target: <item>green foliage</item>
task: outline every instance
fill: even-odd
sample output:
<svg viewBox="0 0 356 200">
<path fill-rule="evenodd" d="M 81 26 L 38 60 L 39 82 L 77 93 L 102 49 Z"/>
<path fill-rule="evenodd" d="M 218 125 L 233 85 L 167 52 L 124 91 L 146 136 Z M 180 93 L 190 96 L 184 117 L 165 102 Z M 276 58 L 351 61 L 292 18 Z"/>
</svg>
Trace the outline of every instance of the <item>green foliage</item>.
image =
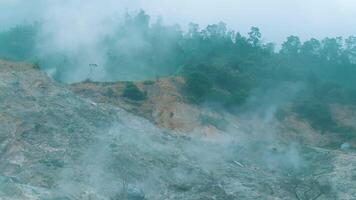
<svg viewBox="0 0 356 200">
<path fill-rule="evenodd" d="M 19 25 L 4 32 L 0 32 L 0 58 L 2 58 L 19 61 L 29 60 L 35 56 L 36 40 L 37 35 L 39 31 L 39 27 L 40 25 L 36 23 L 32 25 Z"/>
<path fill-rule="evenodd" d="M 294 110 L 298 115 L 300 117 L 308 121 L 311 126 L 315 129 L 319 130 L 323 133 L 328 132 L 337 135 L 339 139 L 346 140 L 352 140 L 356 138 L 356 132 L 355 128 L 348 126 L 343 125 L 334 120 L 332 114 L 328 105 L 319 101 L 315 99 L 311 100 L 305 101 L 295 105 Z"/>
<path fill-rule="evenodd" d="M 275 51 L 273 43 L 263 43 L 261 30 L 254 26 L 246 35 L 229 29 L 225 23 L 211 24 L 205 27 L 191 23 L 186 33 L 177 25 L 172 26 L 164 25 L 160 20 L 154 21 L 143 10 L 135 14 L 129 14 L 125 16 L 124 20 L 113 25 L 114 33 L 98 38 L 100 51 L 104 51 L 106 64 L 102 66 L 110 76 L 109 80 L 136 79 L 146 78 L 152 80 L 156 77 L 181 74 L 186 80 L 185 93 L 188 100 L 197 104 L 206 101 L 215 103 L 225 108 L 243 105 L 249 97 L 252 90 L 257 89 L 263 91 L 288 83 L 304 82 L 307 87 L 300 96 L 295 104 L 294 111 L 311 123 L 314 127 L 327 130 L 337 130 L 338 126 L 332 118 L 328 105 L 333 103 L 356 104 L 356 37 L 352 36 L 345 39 L 340 37 L 308 40 L 303 42 L 298 36 L 289 36 L 283 44 L 280 51 Z M 18 26 L 0 33 L 0 57 L 15 60 L 37 60 L 36 50 L 38 35 L 42 29 L 40 24 Z M 77 61 L 64 53 L 45 57 L 45 60 L 39 60 L 40 68 L 56 67 L 55 79 L 63 81 L 77 63 Z M 143 100 L 147 95 L 131 83 L 127 85 L 123 95 L 131 100 Z M 144 85 L 152 85 L 153 81 L 145 81 Z M 112 92 L 108 91 L 107 95 L 112 96 Z"/>
<path fill-rule="evenodd" d="M 228 104 L 229 106 L 231 101 L 232 103 L 232 97 L 231 93 L 225 90 L 224 90 L 217 88 L 213 88 L 210 93 L 209 96 L 209 101 L 213 103 L 217 103 L 223 106 L 224 107 L 228 107 Z"/>
<path fill-rule="evenodd" d="M 262 36 L 260 32 L 259 28 L 255 27 L 252 27 L 250 32 L 248 33 L 249 37 L 248 40 L 254 47 L 258 47 L 260 45 L 260 41 Z"/>
<path fill-rule="evenodd" d="M 317 77 L 324 81 L 333 82 L 350 89 L 356 89 L 356 37 L 352 36 L 345 39 L 339 37 L 333 38 L 326 38 L 321 40 L 313 39 L 303 42 L 296 36 L 291 36 L 283 43 L 280 52 L 275 52 L 273 43 L 263 43 L 261 31 L 256 27 L 252 27 L 250 31 L 245 35 L 230 29 L 225 23 L 211 24 L 206 27 L 201 27 L 197 24 L 190 24 L 188 32 L 184 33 L 179 26 L 169 26 L 162 24 L 161 20 L 153 21 L 143 10 L 135 14 L 127 14 L 122 22 L 112 25 L 115 32 L 97 40 L 101 49 L 105 51 L 105 67 L 110 80 L 131 77 L 135 79 L 143 77 L 151 78 L 176 74 L 182 66 L 188 66 L 196 70 L 188 71 L 188 74 L 194 71 L 200 71 L 211 80 L 214 86 L 233 93 L 233 87 L 238 87 L 248 92 L 253 87 L 269 87 L 280 84 L 286 81 L 301 81 L 311 72 L 315 73 Z M 41 24 L 37 23 L 31 25 L 21 25 L 0 33 L 0 58 L 5 58 L 13 60 L 32 60 L 37 57 L 35 49 L 37 45 L 42 45 L 37 37 L 41 30 Z M 71 73 L 72 67 L 77 65 L 77 58 L 71 58 L 64 54 L 59 54 L 47 56 L 41 62 L 41 68 L 57 67 L 55 77 L 62 81 L 66 75 Z M 248 82 L 248 86 L 242 85 L 237 81 Z M 247 77 L 251 77 L 250 81 L 245 81 Z M 199 65 L 206 65 L 202 69 Z"/>
<path fill-rule="evenodd" d="M 247 98 L 248 98 L 249 92 L 253 87 L 253 80 L 248 73 L 242 73 L 237 70 L 237 65 L 233 63 L 223 63 L 221 61 L 210 64 L 201 64 L 193 66 L 188 66 L 184 67 L 181 73 L 186 79 L 190 79 L 192 74 L 198 74 L 205 79 L 205 82 L 199 81 L 211 88 L 203 94 L 195 95 L 201 98 L 210 102 L 219 104 L 224 107 L 238 106 L 244 103 Z M 191 82 L 188 84 L 196 84 Z M 202 101 L 199 100 L 195 102 Z"/>
<path fill-rule="evenodd" d="M 249 93 L 245 90 L 243 89 L 240 89 L 236 90 L 236 91 L 232 93 L 232 98 L 230 104 L 233 105 L 240 105 L 244 103 L 247 99 L 249 95 Z"/>
<path fill-rule="evenodd" d="M 86 79 L 82 82 L 87 83 L 94 83 L 94 81 L 89 78 Z"/>
<path fill-rule="evenodd" d="M 41 69 L 39 61 L 35 61 L 32 66 L 34 70 L 35 69 L 37 70 Z"/>
<path fill-rule="evenodd" d="M 325 82 L 321 81 L 314 76 L 313 76 L 308 79 L 307 83 L 308 83 L 307 87 L 298 94 L 300 94 L 298 98 L 294 100 L 293 111 L 298 114 L 298 116 L 308 121 L 312 127 L 319 130 L 323 132 L 330 132 L 339 134 L 340 138 L 349 139 L 356 136 L 355 134 L 356 130 L 352 128 L 338 123 L 333 117 L 333 115 L 330 109 L 330 105 L 335 103 L 344 104 L 356 104 L 355 98 L 356 96 L 354 91 L 346 89 L 335 83 Z"/>
<path fill-rule="evenodd" d="M 300 102 L 295 105 L 294 110 L 300 117 L 307 120 L 313 128 L 320 130 L 323 132 L 326 131 L 334 131 L 337 126 L 337 125 L 333 118 L 329 107 L 325 104 L 321 103 L 317 100 L 316 99 L 312 99 L 306 101 Z"/>
<path fill-rule="evenodd" d="M 282 48 L 280 52 L 283 54 L 285 54 L 291 56 L 295 56 L 299 54 L 301 49 L 301 47 L 302 45 L 300 40 L 299 37 L 295 36 L 290 36 L 286 39 L 288 40 L 282 44 Z"/>
<path fill-rule="evenodd" d="M 147 99 L 147 95 L 146 93 L 141 91 L 136 85 L 130 82 L 128 83 L 127 83 L 122 95 L 122 96 L 134 101 L 141 101 Z"/>
<path fill-rule="evenodd" d="M 210 92 L 212 88 L 212 84 L 210 80 L 202 73 L 198 72 L 194 72 L 186 76 L 185 81 L 186 79 L 186 83 L 185 87 L 188 99 L 189 100 L 194 103 L 200 103 L 204 101 Z"/>
</svg>

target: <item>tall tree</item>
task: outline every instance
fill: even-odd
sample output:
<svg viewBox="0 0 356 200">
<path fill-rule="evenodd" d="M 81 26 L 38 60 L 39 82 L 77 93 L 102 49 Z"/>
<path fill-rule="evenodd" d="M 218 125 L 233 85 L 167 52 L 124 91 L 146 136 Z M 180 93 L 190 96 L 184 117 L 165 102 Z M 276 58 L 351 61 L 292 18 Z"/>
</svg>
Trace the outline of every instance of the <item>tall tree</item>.
<svg viewBox="0 0 356 200">
<path fill-rule="evenodd" d="M 259 28 L 255 27 L 251 27 L 251 29 L 249 33 L 248 34 L 249 36 L 248 41 L 254 46 L 252 47 L 256 47 L 260 46 L 261 42 L 261 38 L 262 36 L 260 32 Z"/>
<path fill-rule="evenodd" d="M 295 36 L 292 35 L 287 38 L 287 42 L 286 40 L 282 45 L 282 49 L 281 47 L 280 53 L 281 53 L 288 56 L 293 57 L 297 56 L 300 52 L 301 46 L 302 46 L 299 37 Z"/>
<path fill-rule="evenodd" d="M 327 61 L 335 63 L 339 62 L 340 57 L 342 52 L 342 38 L 340 37 L 336 37 L 338 38 L 325 38 L 322 42 L 321 56 Z"/>
<path fill-rule="evenodd" d="M 303 43 L 302 47 L 300 52 L 303 57 L 309 59 L 315 59 L 320 57 L 321 45 L 320 41 L 316 39 L 313 38 Z"/>
<path fill-rule="evenodd" d="M 349 37 L 345 40 L 345 44 L 346 50 L 345 48 L 346 54 L 347 56 L 350 62 L 350 63 L 355 64 L 356 64 L 356 38 L 355 36 L 351 36 Z"/>
</svg>

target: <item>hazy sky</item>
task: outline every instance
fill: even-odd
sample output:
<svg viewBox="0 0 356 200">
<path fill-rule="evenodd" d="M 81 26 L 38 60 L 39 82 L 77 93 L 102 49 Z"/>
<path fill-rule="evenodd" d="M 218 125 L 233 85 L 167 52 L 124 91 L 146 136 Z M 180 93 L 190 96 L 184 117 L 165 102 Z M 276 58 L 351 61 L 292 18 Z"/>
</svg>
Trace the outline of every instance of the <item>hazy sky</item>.
<svg viewBox="0 0 356 200">
<path fill-rule="evenodd" d="M 0 23 L 1 29 L 20 22 L 26 21 L 30 21 L 34 18 L 50 18 L 53 13 L 64 17 L 71 16 L 75 13 L 74 18 L 85 18 L 90 15 L 87 19 L 97 21 L 112 14 L 119 14 L 125 11 L 137 10 L 141 8 L 147 11 L 150 15 L 163 17 L 165 23 L 178 23 L 184 26 L 192 21 L 204 25 L 221 21 L 226 22 L 230 27 L 240 31 L 245 34 L 251 26 L 259 26 L 266 41 L 273 41 L 280 42 L 287 36 L 291 34 L 299 35 L 303 39 L 314 37 L 341 36 L 356 35 L 356 0 L 236 0 L 129 0 L 16 0 L 0 0 Z"/>
</svg>

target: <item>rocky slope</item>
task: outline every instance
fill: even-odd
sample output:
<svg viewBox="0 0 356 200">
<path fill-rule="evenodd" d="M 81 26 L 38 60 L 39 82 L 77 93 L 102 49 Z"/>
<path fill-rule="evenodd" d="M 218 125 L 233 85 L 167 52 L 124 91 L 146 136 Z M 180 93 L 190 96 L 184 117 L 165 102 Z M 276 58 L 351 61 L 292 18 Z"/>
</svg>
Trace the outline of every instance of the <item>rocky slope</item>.
<svg viewBox="0 0 356 200">
<path fill-rule="evenodd" d="M 255 129 L 262 129 L 256 132 L 264 131 L 264 125 L 267 121 L 275 125 L 274 132 L 281 139 L 288 141 L 297 141 L 303 144 L 311 145 L 321 147 L 329 146 L 340 147 L 343 143 L 347 143 L 356 148 L 356 141 L 339 137 L 337 133 L 330 133 L 326 134 L 313 128 L 307 121 L 298 117 L 296 113 L 292 112 L 290 103 L 285 103 L 285 105 L 279 107 L 283 109 L 285 115 L 282 119 L 276 119 L 278 108 L 275 104 L 267 105 L 260 104 L 262 108 L 256 108 L 251 112 L 241 113 L 237 116 L 231 114 L 223 109 L 210 109 L 215 105 L 198 106 L 190 104 L 184 99 L 184 79 L 180 77 L 169 77 L 152 81 L 138 82 L 134 84 L 147 96 L 146 100 L 134 101 L 124 97 L 123 93 L 128 82 L 105 83 L 95 82 L 89 82 L 73 84 L 69 86 L 70 90 L 84 98 L 88 98 L 97 103 L 108 104 L 121 108 L 136 115 L 144 117 L 157 126 L 178 133 L 200 133 L 208 136 L 211 135 L 219 134 L 235 124 L 243 124 L 243 127 L 249 126 Z M 336 104 L 330 105 L 332 114 L 335 119 L 340 126 L 351 127 L 355 127 L 356 118 L 355 120 L 356 107 L 348 105 Z"/>
<path fill-rule="evenodd" d="M 101 83 L 89 82 L 70 85 L 70 88 L 73 92 L 83 97 L 91 99 L 96 102 L 105 104 L 108 103 L 126 110 L 135 114 L 146 118 L 159 127 L 180 132 L 188 132 L 192 131 L 200 125 L 199 116 L 203 114 L 201 109 L 189 104 L 185 103 L 182 95 L 181 95 L 184 82 L 183 78 L 178 77 L 174 78 L 164 78 L 154 81 L 150 81 L 135 83 L 139 88 L 147 94 L 147 99 L 140 101 L 133 101 L 127 98 L 123 98 L 122 95 L 127 82 L 107 83 Z"/>
<path fill-rule="evenodd" d="M 42 72 L 34 69 L 29 64 L 0 61 L 0 200 L 29 199 L 67 199 L 102 200 L 130 199 L 134 200 L 151 199 L 220 199 L 356 199 L 356 154 L 352 149 L 340 150 L 326 149 L 312 140 L 322 138 L 321 134 L 310 138 L 298 133 L 308 130 L 312 133 L 316 133 L 302 121 L 291 118 L 286 122 L 296 122 L 282 124 L 263 115 L 237 118 L 224 113 L 217 113 L 186 104 L 182 101 L 179 91 L 182 79 L 167 79 L 151 84 L 138 83 L 140 88 L 147 91 L 149 98 L 143 102 L 133 102 L 121 97 L 123 83 L 87 83 L 68 86 L 55 83 Z M 340 120 L 347 118 L 352 125 L 352 120 L 342 112 L 338 115 Z"/>
</svg>

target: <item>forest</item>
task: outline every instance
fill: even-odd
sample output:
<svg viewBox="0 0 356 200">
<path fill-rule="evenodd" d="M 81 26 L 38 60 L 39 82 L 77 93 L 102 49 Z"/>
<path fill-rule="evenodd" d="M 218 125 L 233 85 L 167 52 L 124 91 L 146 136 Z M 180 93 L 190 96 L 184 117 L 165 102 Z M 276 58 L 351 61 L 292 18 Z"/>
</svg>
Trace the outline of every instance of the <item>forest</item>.
<svg viewBox="0 0 356 200">
<path fill-rule="evenodd" d="M 345 38 L 339 37 L 319 39 L 310 39 L 302 42 L 298 36 L 290 35 L 279 47 L 273 43 L 264 41 L 260 29 L 254 26 L 247 34 L 232 30 L 224 23 L 211 24 L 204 28 L 194 23 L 190 23 L 187 30 L 183 30 L 179 25 L 164 25 L 160 19 L 153 21 L 143 10 L 135 14 L 127 14 L 114 25 L 114 34 L 107 34 L 98 39 L 98 49 L 105 55 L 103 67 L 108 75 L 106 81 L 119 81 L 127 77 L 132 81 L 136 79 L 153 80 L 158 77 L 175 76 L 182 76 L 186 79 L 185 94 L 188 101 L 195 104 L 211 103 L 233 112 L 237 108 L 245 106 L 251 96 L 258 91 L 263 91 L 289 84 L 302 85 L 293 99 L 293 108 L 298 115 L 310 121 L 311 125 L 333 131 L 345 132 L 345 127 L 341 128 L 333 121 L 328 106 L 333 103 L 356 104 L 356 37 L 352 36 Z M 0 33 L 0 57 L 4 59 L 31 62 L 43 70 L 52 67 L 56 68 L 53 78 L 59 82 L 66 82 L 65 78 L 78 63 L 82 61 L 82 57 L 71 56 L 66 53 L 47 54 L 37 49 L 42 41 L 42 22 L 37 23 L 20 25 Z M 138 72 L 142 76 L 134 76 Z"/>
</svg>

